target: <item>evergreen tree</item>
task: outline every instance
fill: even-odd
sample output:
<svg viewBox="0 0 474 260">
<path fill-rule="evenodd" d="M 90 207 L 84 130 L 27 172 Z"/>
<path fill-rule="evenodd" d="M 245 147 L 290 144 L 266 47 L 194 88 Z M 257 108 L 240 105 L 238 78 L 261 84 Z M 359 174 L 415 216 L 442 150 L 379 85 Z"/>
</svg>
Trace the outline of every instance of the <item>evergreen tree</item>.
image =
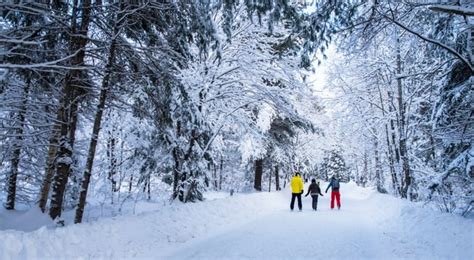
<svg viewBox="0 0 474 260">
<path fill-rule="evenodd" d="M 319 168 L 323 175 L 326 181 L 330 179 L 333 176 L 335 176 L 346 182 L 350 180 L 349 171 L 341 152 L 340 149 L 332 149 L 325 152 L 325 155 L 321 164 Z"/>
</svg>

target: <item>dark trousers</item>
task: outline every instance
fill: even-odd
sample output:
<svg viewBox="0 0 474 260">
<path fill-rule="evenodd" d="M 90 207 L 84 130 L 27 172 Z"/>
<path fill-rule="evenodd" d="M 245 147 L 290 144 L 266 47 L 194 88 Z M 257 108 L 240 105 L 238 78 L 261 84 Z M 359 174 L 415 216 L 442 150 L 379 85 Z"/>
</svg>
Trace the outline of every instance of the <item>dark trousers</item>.
<svg viewBox="0 0 474 260">
<path fill-rule="evenodd" d="M 295 209 L 294 208 L 295 196 L 298 200 L 298 206 L 299 210 L 302 210 L 302 204 L 301 195 L 303 194 L 299 193 L 292 193 L 292 197 L 290 207 L 291 210 Z"/>
<path fill-rule="evenodd" d="M 313 210 L 317 210 L 318 199 L 318 195 L 311 195 L 312 199 L 312 206 Z"/>
</svg>

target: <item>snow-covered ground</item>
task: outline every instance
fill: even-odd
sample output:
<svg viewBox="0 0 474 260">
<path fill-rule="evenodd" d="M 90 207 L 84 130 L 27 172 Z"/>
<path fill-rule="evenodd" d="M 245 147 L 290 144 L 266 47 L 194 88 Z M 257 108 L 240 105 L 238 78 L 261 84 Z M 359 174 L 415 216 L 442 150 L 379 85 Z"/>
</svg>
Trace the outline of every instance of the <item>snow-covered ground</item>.
<svg viewBox="0 0 474 260">
<path fill-rule="evenodd" d="M 189 258 L 206 259 L 241 258 L 264 259 L 332 259 L 336 258 L 351 259 L 392 259 L 396 258 L 411 259 L 472 259 L 474 255 L 474 245 L 473 220 L 434 211 L 424 208 L 417 204 L 376 193 L 370 189 L 360 188 L 351 183 L 341 186 L 342 206 L 341 211 L 329 209 L 329 196 L 321 197 L 317 213 L 311 210 L 309 197 L 304 199 L 304 208 L 302 212 L 289 210 L 289 191 L 269 193 L 237 194 L 231 197 L 222 194 L 213 194 L 210 199 L 202 203 L 188 204 L 177 203 L 159 207 L 133 215 L 105 218 L 78 225 L 71 225 L 61 228 L 43 227 L 34 231 L 0 230 L 0 259 L 72 258 L 81 257 L 88 259 L 105 258 L 119 258 L 184 259 Z M 30 211 L 17 217 L 30 218 L 36 213 Z"/>
</svg>

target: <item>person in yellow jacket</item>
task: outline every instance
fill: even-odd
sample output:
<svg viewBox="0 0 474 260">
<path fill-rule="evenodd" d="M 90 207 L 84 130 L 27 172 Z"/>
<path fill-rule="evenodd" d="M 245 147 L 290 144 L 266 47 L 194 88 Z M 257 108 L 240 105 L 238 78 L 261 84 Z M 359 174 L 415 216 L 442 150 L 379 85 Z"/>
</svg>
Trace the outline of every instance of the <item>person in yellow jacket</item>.
<svg viewBox="0 0 474 260">
<path fill-rule="evenodd" d="M 292 179 L 290 183 L 292 192 L 292 197 L 290 207 L 291 210 L 295 209 L 294 208 L 294 204 L 295 200 L 296 197 L 298 200 L 298 205 L 300 212 L 302 209 L 302 204 L 301 195 L 303 194 L 304 190 L 303 181 L 300 175 L 300 173 L 296 172 Z"/>
</svg>

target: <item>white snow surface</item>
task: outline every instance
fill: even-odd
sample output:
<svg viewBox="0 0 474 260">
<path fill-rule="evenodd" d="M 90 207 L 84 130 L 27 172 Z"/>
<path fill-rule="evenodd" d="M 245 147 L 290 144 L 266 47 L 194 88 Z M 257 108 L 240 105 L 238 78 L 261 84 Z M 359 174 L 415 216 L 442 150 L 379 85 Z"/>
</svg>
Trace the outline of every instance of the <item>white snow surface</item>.
<svg viewBox="0 0 474 260">
<path fill-rule="evenodd" d="M 320 199 L 317 212 L 311 209 L 311 198 L 303 198 L 303 211 L 289 211 L 290 190 L 269 193 L 239 194 L 229 197 L 222 193 L 211 195 L 205 202 L 184 204 L 179 203 L 158 207 L 133 215 L 104 218 L 82 224 L 56 228 L 46 225 L 37 230 L 26 232 L 32 228 L 18 226 L 27 218 L 34 222 L 35 211 L 29 211 L 18 218 L 16 223 L 11 224 L 11 229 L 0 230 L 0 259 L 27 259 L 50 258 L 69 259 L 73 258 L 92 259 L 146 258 L 153 259 L 362 259 L 472 259 L 474 255 L 474 245 L 473 220 L 431 210 L 418 204 L 377 193 L 371 189 L 358 187 L 353 183 L 341 184 L 342 209 L 338 210 L 329 210 L 329 193 Z"/>
</svg>

